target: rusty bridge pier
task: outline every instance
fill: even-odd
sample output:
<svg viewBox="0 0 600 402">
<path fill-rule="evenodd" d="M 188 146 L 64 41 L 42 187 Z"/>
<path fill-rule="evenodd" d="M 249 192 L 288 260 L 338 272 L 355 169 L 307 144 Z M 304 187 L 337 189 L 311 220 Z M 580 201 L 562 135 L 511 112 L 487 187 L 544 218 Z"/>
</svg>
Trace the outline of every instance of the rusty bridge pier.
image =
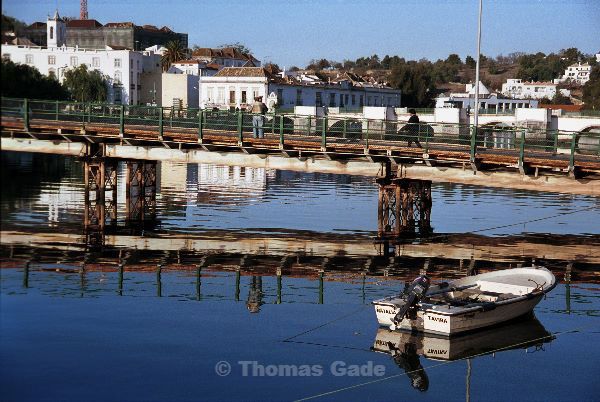
<svg viewBox="0 0 600 402">
<path fill-rule="evenodd" d="M 429 235 L 432 231 L 430 222 L 432 202 L 431 189 L 431 181 L 393 178 L 389 176 L 377 180 L 379 187 L 378 210 L 378 237 L 383 239 L 387 238 L 424 236 Z"/>
<path fill-rule="evenodd" d="M 108 220 L 110 225 L 116 223 L 117 217 L 117 161 L 113 159 L 109 159 L 101 157 L 85 158 L 84 163 L 85 203 L 84 225 L 87 229 L 96 230 L 104 230 Z"/>
<path fill-rule="evenodd" d="M 91 144 L 87 150 L 87 154 L 83 159 L 85 196 L 84 197 L 84 228 L 86 237 L 90 245 L 102 245 L 105 232 L 109 230 L 113 231 L 117 229 L 119 213 L 119 205 L 125 206 L 125 225 L 137 227 L 141 224 L 155 223 L 156 213 L 157 169 L 157 162 L 151 161 L 126 160 L 125 195 L 125 202 L 118 203 L 118 168 L 119 160 L 105 157 L 103 148 L 101 144 Z"/>
<path fill-rule="evenodd" d="M 155 219 L 156 215 L 156 200 L 157 178 L 157 165 L 156 161 L 126 161 L 126 220 L 129 222 L 141 222 Z"/>
</svg>

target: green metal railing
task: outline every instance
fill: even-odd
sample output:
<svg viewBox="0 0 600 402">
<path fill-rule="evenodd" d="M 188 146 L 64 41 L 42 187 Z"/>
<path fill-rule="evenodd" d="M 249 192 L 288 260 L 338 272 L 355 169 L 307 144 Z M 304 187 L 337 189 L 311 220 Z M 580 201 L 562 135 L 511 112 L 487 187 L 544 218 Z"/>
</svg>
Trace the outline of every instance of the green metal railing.
<svg viewBox="0 0 600 402">
<path fill-rule="evenodd" d="M 410 125 L 405 122 L 369 119 L 330 115 L 320 117 L 285 113 L 264 115 L 263 127 L 265 138 L 278 141 L 281 147 L 291 139 L 316 142 L 324 149 L 333 144 L 349 144 L 367 150 L 371 147 L 404 147 L 418 140 L 425 154 L 432 149 L 455 149 L 468 152 L 473 162 L 479 153 L 490 152 L 517 155 L 520 163 L 533 154 L 568 156 L 570 167 L 575 167 L 576 155 L 600 157 L 600 132 L 573 132 L 516 127 L 490 127 L 443 123 L 425 123 Z M 3 98 L 1 100 L 1 116 L 21 121 L 25 130 L 40 121 L 60 121 L 74 123 L 85 129 L 91 126 L 113 126 L 117 135 L 124 137 L 135 130 L 144 132 L 146 136 L 154 134 L 158 141 L 173 133 L 184 134 L 203 142 L 208 134 L 216 134 L 236 139 L 241 143 L 254 136 L 253 115 L 247 112 L 202 110 L 198 109 L 177 109 L 166 107 L 138 106 Z"/>
</svg>

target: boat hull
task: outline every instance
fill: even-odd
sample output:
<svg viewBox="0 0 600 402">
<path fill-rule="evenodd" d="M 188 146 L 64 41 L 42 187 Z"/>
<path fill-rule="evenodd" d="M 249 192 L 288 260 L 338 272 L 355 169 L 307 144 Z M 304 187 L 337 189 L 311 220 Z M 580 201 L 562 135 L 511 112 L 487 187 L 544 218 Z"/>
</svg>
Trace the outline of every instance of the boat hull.
<svg viewBox="0 0 600 402">
<path fill-rule="evenodd" d="M 430 309 L 417 311 L 417 315 L 415 319 L 406 318 L 401 321 L 398 329 L 445 335 L 451 335 L 470 331 L 508 321 L 531 312 L 541 300 L 544 294 L 541 294 L 510 303 L 494 305 L 493 309 L 487 310 L 483 307 L 469 310 L 455 314 L 448 314 Z M 375 309 L 378 321 L 380 326 L 391 327 L 393 318 L 399 310 L 389 305 L 375 303 Z"/>
</svg>

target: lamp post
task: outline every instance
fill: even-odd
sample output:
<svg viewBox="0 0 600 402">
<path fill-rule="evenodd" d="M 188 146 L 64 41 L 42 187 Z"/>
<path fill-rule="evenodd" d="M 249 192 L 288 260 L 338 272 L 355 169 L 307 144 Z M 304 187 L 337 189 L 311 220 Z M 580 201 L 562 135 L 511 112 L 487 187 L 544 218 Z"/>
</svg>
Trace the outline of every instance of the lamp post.
<svg viewBox="0 0 600 402">
<path fill-rule="evenodd" d="M 476 141 L 478 129 L 479 102 L 479 91 L 480 69 L 481 38 L 481 31 L 482 9 L 482 4 L 483 0 L 479 0 L 478 25 L 477 43 L 476 70 L 475 86 L 474 113 L 474 128 L 471 135 L 476 137 L 472 139 L 472 146 L 473 146 L 471 158 L 471 162 L 474 162 L 474 150 L 476 145 Z"/>
</svg>

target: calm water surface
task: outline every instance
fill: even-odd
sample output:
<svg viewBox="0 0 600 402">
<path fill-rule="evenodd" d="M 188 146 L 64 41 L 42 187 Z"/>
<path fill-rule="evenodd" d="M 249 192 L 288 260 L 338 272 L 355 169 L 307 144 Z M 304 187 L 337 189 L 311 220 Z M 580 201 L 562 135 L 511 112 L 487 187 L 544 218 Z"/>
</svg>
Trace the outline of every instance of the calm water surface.
<svg viewBox="0 0 600 402">
<path fill-rule="evenodd" d="M 484 270 L 531 263 L 531 257 L 546 262 L 561 282 L 535 309 L 535 318 L 448 341 L 423 336 L 392 338 L 397 350 L 389 352 L 386 334 L 379 330 L 369 301 L 395 292 L 423 269 L 425 253 L 417 240 L 395 247 L 408 254 L 385 255 L 371 241 L 377 230 L 377 187 L 370 178 L 168 163 L 159 163 L 158 224 L 153 230 L 126 232 L 124 228 L 107 238 L 104 247 L 90 247 L 83 235 L 83 182 L 81 165 L 72 158 L 2 152 L 0 323 L 0 383 L 3 400 L 140 400 L 341 400 L 497 401 L 501 400 L 598 401 L 600 348 L 600 248 L 600 203 L 596 198 L 433 184 L 433 234 L 455 234 L 454 239 L 478 235 L 474 250 L 510 244 L 516 238 L 538 238 L 539 253 L 521 248 L 503 262 L 478 262 L 477 269 Z M 461 264 L 449 254 L 458 250 L 441 237 L 422 246 L 442 253 L 429 258 L 429 271 L 435 279 L 465 275 L 469 260 Z M 568 243 L 564 257 L 551 255 L 541 245 Z M 120 166 L 119 198 L 124 194 L 124 170 Z"/>
</svg>

